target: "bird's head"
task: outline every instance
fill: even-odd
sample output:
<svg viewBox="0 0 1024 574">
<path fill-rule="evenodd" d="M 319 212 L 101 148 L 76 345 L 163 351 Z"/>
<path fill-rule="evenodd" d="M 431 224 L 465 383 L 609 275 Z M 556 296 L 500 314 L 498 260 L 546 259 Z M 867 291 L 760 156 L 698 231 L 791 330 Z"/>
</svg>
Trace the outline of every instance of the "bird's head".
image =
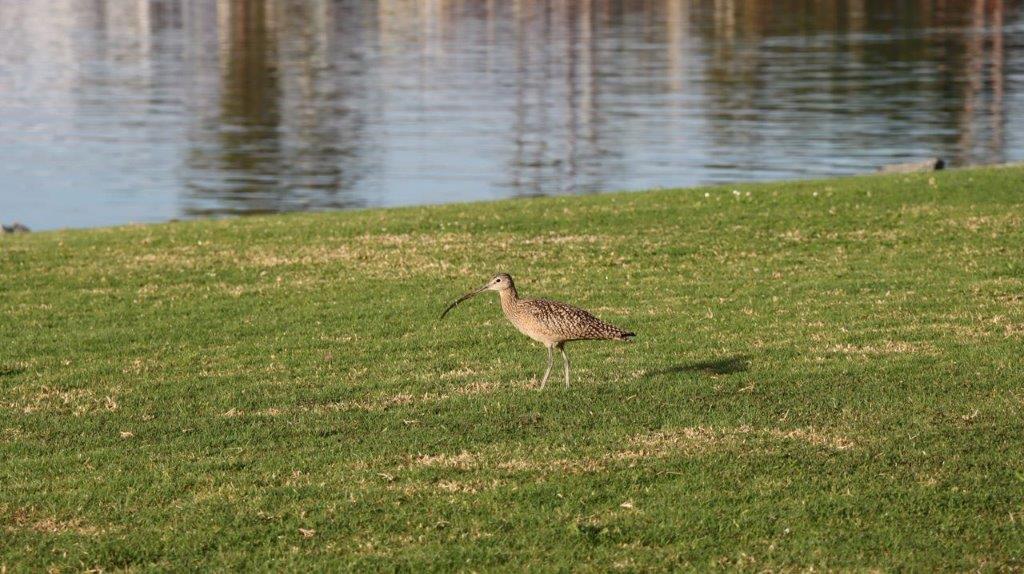
<svg viewBox="0 0 1024 574">
<path fill-rule="evenodd" d="M 453 308 L 460 303 L 486 290 L 496 291 L 500 292 L 509 289 L 514 288 L 512 277 L 506 273 L 498 273 L 492 277 L 489 281 L 482 286 L 465 294 L 447 307 L 440 318 L 442 318 Z"/>
<path fill-rule="evenodd" d="M 502 291 L 513 287 L 513 281 L 511 276 L 506 273 L 498 273 L 489 280 L 481 289 L 483 290 Z"/>
</svg>

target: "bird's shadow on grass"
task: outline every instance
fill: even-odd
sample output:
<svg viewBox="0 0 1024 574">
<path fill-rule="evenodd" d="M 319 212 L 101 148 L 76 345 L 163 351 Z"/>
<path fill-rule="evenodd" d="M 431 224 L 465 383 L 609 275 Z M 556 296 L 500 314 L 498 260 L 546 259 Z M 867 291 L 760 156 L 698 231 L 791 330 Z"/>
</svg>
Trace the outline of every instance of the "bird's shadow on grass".
<svg viewBox="0 0 1024 574">
<path fill-rule="evenodd" d="M 647 377 L 651 377 L 687 373 L 700 373 L 718 375 L 726 375 L 748 371 L 750 363 L 750 357 L 746 355 L 736 355 L 718 359 L 675 365 L 648 372 Z"/>
<path fill-rule="evenodd" d="M 25 372 L 24 368 L 0 366 L 0 378 L 10 376 L 14 376 Z"/>
</svg>

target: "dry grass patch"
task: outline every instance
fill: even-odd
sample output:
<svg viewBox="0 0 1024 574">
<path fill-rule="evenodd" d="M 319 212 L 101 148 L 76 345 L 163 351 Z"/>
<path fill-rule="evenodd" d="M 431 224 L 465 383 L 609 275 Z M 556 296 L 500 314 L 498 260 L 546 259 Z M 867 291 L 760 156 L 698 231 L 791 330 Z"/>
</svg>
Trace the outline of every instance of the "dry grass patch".
<svg viewBox="0 0 1024 574">
<path fill-rule="evenodd" d="M 200 252 L 190 245 L 189 247 L 164 248 L 137 255 L 124 254 L 124 260 L 111 263 L 118 263 L 129 269 L 147 270 L 166 269 L 180 270 L 182 269 L 193 270 L 204 260 L 226 258 L 224 255 L 212 257 L 209 252 Z"/>
<path fill-rule="evenodd" d="M 291 413 L 317 413 L 358 411 L 371 412 L 381 412 L 389 409 L 413 404 L 442 402 L 458 396 L 469 396 L 494 392 L 502 386 L 497 382 L 472 382 L 452 389 L 447 392 L 414 394 L 402 393 L 373 398 L 333 402 L 314 405 L 300 405 L 273 407 L 248 411 L 232 408 L 219 415 L 223 417 L 260 416 L 275 416 Z"/>
<path fill-rule="evenodd" d="M 828 449 L 841 451 L 853 448 L 854 442 L 847 437 L 831 434 L 813 427 L 789 429 L 757 428 L 745 426 L 726 429 L 716 429 L 708 427 L 689 427 L 664 431 L 658 431 L 633 437 L 631 444 L 639 449 L 627 450 L 619 453 L 623 458 L 653 456 L 659 457 L 677 453 L 688 454 L 697 454 L 727 447 L 733 447 L 751 438 L 793 440 Z"/>
<path fill-rule="evenodd" d="M 194 270 L 226 266 L 270 271 L 281 267 L 298 266 L 306 267 L 342 264 L 365 277 L 392 280 L 426 274 L 437 276 L 469 275 L 473 272 L 465 266 L 456 267 L 449 259 L 476 252 L 517 249 L 525 245 L 531 247 L 531 252 L 541 252 L 544 247 L 588 247 L 596 245 L 609 246 L 622 240 L 611 236 L 553 233 L 525 238 L 509 233 L 478 236 L 464 232 L 431 233 L 367 234 L 350 237 L 327 237 L 316 243 L 259 245 L 241 248 L 203 241 L 192 244 L 155 247 L 146 246 L 143 253 L 127 248 L 111 249 L 99 260 L 102 264 L 137 272 Z M 83 269 L 84 261 L 77 261 L 60 268 L 65 274 L 77 274 Z M 228 295 L 237 296 L 250 292 L 246 287 L 222 286 Z M 140 296 L 152 295 L 155 287 L 145 286 L 140 290 Z"/>
<path fill-rule="evenodd" d="M 1002 233 L 1019 230 L 1023 227 L 1024 218 L 1018 213 L 1009 212 L 998 214 L 976 215 L 959 218 L 950 219 L 945 222 L 947 226 L 959 229 L 963 229 L 975 233 L 985 232 L 992 233 Z"/>
<path fill-rule="evenodd" d="M 471 494 L 476 494 L 483 491 L 492 490 L 501 486 L 503 482 L 497 479 L 489 481 L 464 481 L 444 480 L 437 482 L 435 486 L 438 491 L 448 493 Z"/>
<path fill-rule="evenodd" d="M 21 440 L 27 435 L 22 429 L 10 427 L 7 427 L 0 430 L 0 443 L 13 443 Z"/>
<path fill-rule="evenodd" d="M 840 238 L 846 241 L 857 242 L 894 242 L 910 235 L 897 229 L 857 229 L 834 235 L 836 239 Z"/>
<path fill-rule="evenodd" d="M 829 434 L 813 427 L 806 428 L 798 428 L 790 430 L 770 429 L 765 431 L 773 437 L 804 442 L 814 446 L 821 447 L 832 450 L 843 451 L 854 448 L 855 444 L 853 440 L 845 436 Z"/>
<path fill-rule="evenodd" d="M 582 245 L 606 244 L 612 242 L 610 236 L 605 236 L 589 234 L 581 235 L 561 235 L 553 232 L 546 235 L 532 237 L 516 242 L 520 245 L 544 246 L 569 244 Z M 504 242 L 501 246 L 508 246 Z"/>
<path fill-rule="evenodd" d="M 201 241 L 195 244 L 155 249 L 141 254 L 127 250 L 114 253 L 112 263 L 129 269 L 142 271 L 195 269 L 205 266 L 229 265 L 242 268 L 271 269 L 284 266 L 310 266 L 339 263 L 346 263 L 370 274 L 385 272 L 379 276 L 392 278 L 429 269 L 445 271 L 450 267 L 445 261 L 429 257 L 434 251 L 446 249 L 458 244 L 469 244 L 473 241 L 469 233 L 426 234 L 368 234 L 347 238 L 328 239 L 327 243 L 292 245 L 257 246 L 239 249 L 216 246 Z"/>
<path fill-rule="evenodd" d="M 1024 294 L 1007 293 L 999 295 L 983 295 L 990 301 L 999 301 L 999 305 L 993 305 L 983 311 L 971 312 L 952 312 L 939 315 L 934 323 L 928 325 L 929 329 L 943 334 L 950 333 L 957 339 L 964 341 L 974 341 L 993 338 L 1002 339 L 1021 337 L 1024 333 L 1024 317 L 1021 313 L 1024 309 L 1018 309 L 1020 301 L 1024 299 Z"/>
<path fill-rule="evenodd" d="M 304 266 L 338 263 L 345 263 L 370 277 L 393 279 L 425 273 L 448 273 L 452 271 L 451 263 L 438 255 L 459 245 L 469 245 L 474 241 L 468 233 L 425 234 L 370 234 L 337 240 L 337 243 L 301 246 L 284 250 L 276 249 L 253 249 L 239 255 L 239 263 L 243 266 L 249 266 L 263 269 L 276 267 L 297 265 Z"/>
<path fill-rule="evenodd" d="M 449 468 L 461 470 L 467 470 L 478 467 L 480 456 L 464 451 L 456 455 L 441 454 L 433 455 L 421 455 L 416 457 L 413 462 L 416 466 L 427 467 L 432 467 Z"/>
<path fill-rule="evenodd" d="M 698 456 L 717 451 L 759 448 L 757 442 L 779 442 L 794 441 L 831 451 L 846 451 L 855 447 L 855 442 L 849 438 L 812 427 L 790 429 L 739 427 L 734 428 L 690 427 L 656 431 L 630 437 L 626 447 L 595 456 L 543 460 L 543 456 L 533 457 L 509 457 L 497 451 L 474 453 L 463 451 L 457 454 L 418 455 L 406 466 L 451 469 L 463 471 L 476 470 L 498 470 L 512 472 L 557 472 L 574 474 L 603 471 L 611 466 L 623 463 L 631 464 L 639 460 L 677 456 Z"/>
<path fill-rule="evenodd" d="M 157 359 L 145 357 L 137 357 L 128 362 L 122 369 L 122 373 L 132 375 L 140 375 L 160 370 L 164 365 Z"/>
<path fill-rule="evenodd" d="M 453 480 L 446 479 L 433 482 L 421 481 L 399 482 L 388 483 L 388 491 L 398 492 L 408 496 L 425 494 L 430 495 L 449 495 L 453 494 L 472 495 L 497 489 L 505 485 L 506 481 L 498 479 L 463 480 Z"/>
<path fill-rule="evenodd" d="M 7 517 L 4 529 L 7 533 L 14 534 L 18 532 L 29 532 L 54 535 L 68 533 L 86 536 L 94 536 L 104 533 L 105 529 L 88 523 L 80 518 L 75 518 L 62 520 L 52 517 L 42 517 L 34 516 L 32 511 L 25 509 L 16 509 Z"/>
<path fill-rule="evenodd" d="M 887 356 L 905 354 L 913 354 L 929 356 L 938 356 L 938 349 L 930 342 L 915 342 L 886 340 L 878 344 L 868 345 L 858 345 L 846 343 L 839 343 L 826 348 L 827 353 L 856 356 Z"/>
<path fill-rule="evenodd" d="M 443 380 L 461 379 L 470 376 L 478 374 L 478 372 L 468 367 L 463 367 L 461 368 L 453 369 L 440 374 L 439 379 Z"/>
<path fill-rule="evenodd" d="M 47 518 L 33 523 L 30 527 L 34 531 L 43 533 L 58 534 L 66 532 L 71 532 L 76 534 L 90 536 L 99 534 L 104 531 L 98 527 L 86 524 L 80 519 L 74 519 L 62 521 L 51 518 Z"/>
<path fill-rule="evenodd" d="M 44 385 L 23 396 L 19 400 L 7 403 L 7 408 L 24 414 L 43 413 L 64 413 L 79 416 L 104 411 L 111 412 L 119 410 L 119 402 L 116 394 L 99 395 L 91 389 L 63 389 Z"/>
</svg>

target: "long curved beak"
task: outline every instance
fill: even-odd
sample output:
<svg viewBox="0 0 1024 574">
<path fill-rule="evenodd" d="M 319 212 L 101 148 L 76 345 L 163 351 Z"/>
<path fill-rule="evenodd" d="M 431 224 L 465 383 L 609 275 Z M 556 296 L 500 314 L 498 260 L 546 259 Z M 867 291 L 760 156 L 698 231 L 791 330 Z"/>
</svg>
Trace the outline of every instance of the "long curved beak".
<svg viewBox="0 0 1024 574">
<path fill-rule="evenodd" d="M 455 301 L 448 306 L 441 315 L 441 320 L 445 317 L 450 310 L 460 303 L 472 297 L 486 289 L 488 285 L 485 285 L 473 291 L 469 292 L 465 294 Z"/>
</svg>

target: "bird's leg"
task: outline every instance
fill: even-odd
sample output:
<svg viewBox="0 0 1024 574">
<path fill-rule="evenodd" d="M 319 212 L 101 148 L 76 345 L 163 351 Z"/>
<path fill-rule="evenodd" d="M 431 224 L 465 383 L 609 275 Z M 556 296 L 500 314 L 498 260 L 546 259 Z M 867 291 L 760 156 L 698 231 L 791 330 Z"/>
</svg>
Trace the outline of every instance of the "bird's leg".
<svg viewBox="0 0 1024 574">
<path fill-rule="evenodd" d="M 566 388 L 569 388 L 570 374 L 570 364 L 564 349 L 564 345 L 558 345 L 558 348 L 563 358 L 564 363 L 565 375 L 565 380 Z"/>
<path fill-rule="evenodd" d="M 552 349 L 549 345 L 547 348 L 547 367 L 540 383 L 540 387 L 542 390 L 545 386 L 552 367 Z"/>
</svg>

